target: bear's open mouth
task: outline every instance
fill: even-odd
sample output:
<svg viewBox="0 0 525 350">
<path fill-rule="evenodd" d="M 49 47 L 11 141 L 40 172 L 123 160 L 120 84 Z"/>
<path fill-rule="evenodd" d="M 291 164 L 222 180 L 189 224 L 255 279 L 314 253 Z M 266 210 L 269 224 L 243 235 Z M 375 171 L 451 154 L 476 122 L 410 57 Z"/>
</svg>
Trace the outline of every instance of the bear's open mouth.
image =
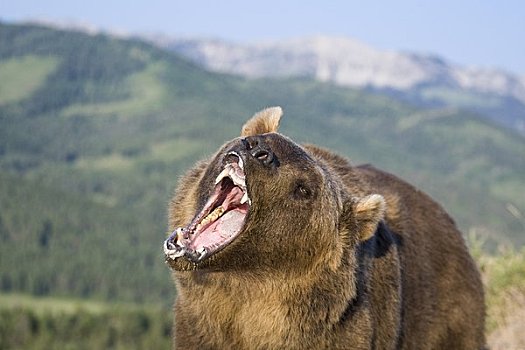
<svg viewBox="0 0 525 350">
<path fill-rule="evenodd" d="M 202 209 L 188 226 L 177 228 L 164 243 L 164 252 L 167 259 L 172 260 L 184 256 L 196 263 L 224 248 L 238 236 L 244 225 L 245 219 L 250 209 L 251 201 L 248 195 L 242 158 L 236 152 L 231 152 L 226 155 L 226 164 L 215 180 L 215 186 L 212 194 Z"/>
</svg>

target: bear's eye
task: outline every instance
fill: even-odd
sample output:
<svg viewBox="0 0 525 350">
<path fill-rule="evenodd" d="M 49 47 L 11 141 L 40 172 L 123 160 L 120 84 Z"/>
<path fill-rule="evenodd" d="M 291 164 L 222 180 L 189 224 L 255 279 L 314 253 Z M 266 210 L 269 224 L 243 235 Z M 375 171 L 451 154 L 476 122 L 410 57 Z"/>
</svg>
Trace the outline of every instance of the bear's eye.
<svg viewBox="0 0 525 350">
<path fill-rule="evenodd" d="M 298 181 L 295 185 L 295 187 L 293 191 L 293 197 L 296 199 L 307 199 L 311 197 L 312 196 L 312 192 L 310 188 L 302 181 Z"/>
</svg>

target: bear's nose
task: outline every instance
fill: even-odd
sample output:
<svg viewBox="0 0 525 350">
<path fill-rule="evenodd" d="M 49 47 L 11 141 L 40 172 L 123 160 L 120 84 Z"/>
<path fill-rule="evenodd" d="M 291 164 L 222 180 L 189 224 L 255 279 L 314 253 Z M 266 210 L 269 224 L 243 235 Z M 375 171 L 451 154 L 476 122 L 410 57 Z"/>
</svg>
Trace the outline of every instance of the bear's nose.
<svg viewBox="0 0 525 350">
<path fill-rule="evenodd" d="M 257 135 L 255 136 L 250 136 L 243 139 L 242 141 L 249 154 L 256 159 L 261 163 L 266 166 L 277 166 L 277 160 L 275 154 L 271 150 L 262 137 Z"/>
</svg>

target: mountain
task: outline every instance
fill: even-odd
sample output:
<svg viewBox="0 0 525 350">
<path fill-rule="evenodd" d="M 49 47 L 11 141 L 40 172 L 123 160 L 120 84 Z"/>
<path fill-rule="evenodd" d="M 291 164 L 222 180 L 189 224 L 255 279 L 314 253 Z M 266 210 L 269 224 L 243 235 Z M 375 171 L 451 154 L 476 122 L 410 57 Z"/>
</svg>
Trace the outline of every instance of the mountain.
<svg viewBox="0 0 525 350">
<path fill-rule="evenodd" d="M 382 92 L 422 106 L 444 106 L 462 108 L 487 115 L 497 122 L 525 134 L 525 78 L 501 70 L 464 67 L 452 64 L 436 56 L 378 50 L 356 40 L 344 37 L 315 36 L 293 40 L 247 44 L 238 44 L 220 40 L 204 39 L 183 39 L 164 37 L 150 37 L 156 44 L 174 51 L 208 69 L 219 72 L 236 74 L 251 78 L 270 77 L 274 78 L 299 77 L 309 77 L 324 82 L 331 82 L 341 86 L 353 87 Z"/>
<path fill-rule="evenodd" d="M 399 175 L 435 197 L 450 212 L 466 235 L 475 235 L 486 241 L 485 249 L 494 250 L 501 246 L 525 246 L 525 200 L 522 194 L 525 169 L 525 138 L 475 114 L 452 108 L 422 108 L 382 95 L 302 78 L 254 79 L 211 72 L 173 53 L 138 39 L 121 39 L 101 33 L 87 33 L 35 25 L 9 25 L 0 23 L 0 206 L 0 292 L 24 292 L 39 295 L 65 295 L 113 300 L 170 303 L 175 292 L 160 249 L 167 227 L 166 207 L 179 176 L 199 159 L 211 155 L 225 141 L 238 136 L 242 125 L 254 112 L 271 105 L 281 105 L 285 112 L 281 131 L 298 141 L 314 143 L 336 150 L 357 164 L 366 162 Z"/>
</svg>

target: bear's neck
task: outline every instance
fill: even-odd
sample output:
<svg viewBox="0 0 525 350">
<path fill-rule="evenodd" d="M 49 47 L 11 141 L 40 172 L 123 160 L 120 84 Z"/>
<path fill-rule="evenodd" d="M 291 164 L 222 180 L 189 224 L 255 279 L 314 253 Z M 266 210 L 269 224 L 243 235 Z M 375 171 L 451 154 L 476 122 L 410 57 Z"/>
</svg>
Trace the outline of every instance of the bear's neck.
<svg viewBox="0 0 525 350">
<path fill-rule="evenodd" d="M 216 272 L 211 273 L 197 272 L 177 276 L 178 298 L 176 304 L 176 339 L 185 338 L 186 334 L 178 334 L 177 324 L 181 322 L 193 325 L 193 336 L 202 339 L 202 346 L 210 346 L 220 348 L 229 348 L 236 347 L 248 349 L 253 348 L 294 348 L 293 344 L 297 343 L 297 348 L 302 348 L 309 343 L 315 348 L 329 347 L 331 339 L 325 334 L 329 328 L 332 333 L 339 323 L 346 322 L 345 315 L 352 307 L 352 319 L 357 322 L 366 322 L 367 318 L 364 314 L 363 321 L 359 321 L 359 309 L 363 307 L 356 301 L 356 291 L 351 288 L 341 289 L 341 279 L 345 279 L 348 286 L 349 277 L 345 272 L 325 271 L 315 276 L 308 275 L 294 276 L 283 274 L 269 276 L 256 276 Z"/>
</svg>

